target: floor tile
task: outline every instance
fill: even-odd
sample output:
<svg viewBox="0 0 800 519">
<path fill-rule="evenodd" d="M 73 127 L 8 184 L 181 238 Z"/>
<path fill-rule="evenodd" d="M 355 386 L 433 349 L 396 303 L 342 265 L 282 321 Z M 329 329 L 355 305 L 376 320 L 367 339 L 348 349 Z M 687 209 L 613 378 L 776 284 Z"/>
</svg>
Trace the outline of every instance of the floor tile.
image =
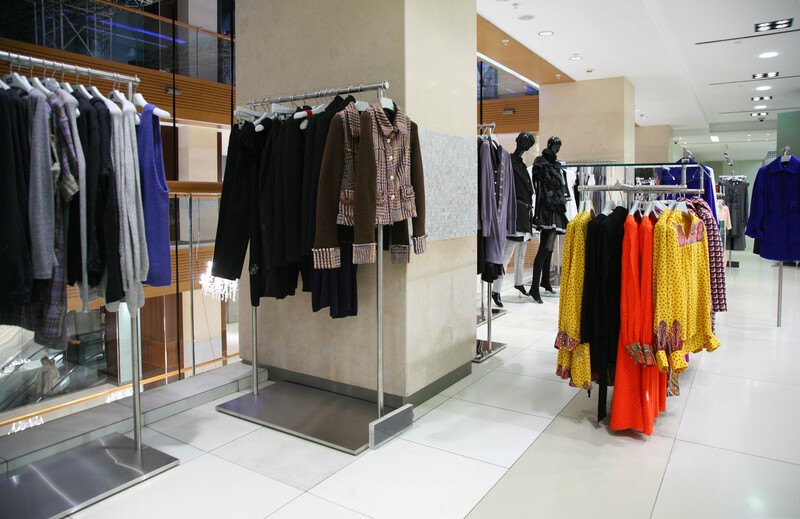
<svg viewBox="0 0 800 519">
<path fill-rule="evenodd" d="M 515 374 L 493 371 L 458 393 L 455 398 L 552 419 L 562 410 L 578 391 L 559 381 L 552 381 Z"/>
<path fill-rule="evenodd" d="M 753 517 L 800 517 L 800 501 L 797 494 L 800 477 L 800 466 L 690 443 L 677 441 L 674 447 L 653 514 L 653 518 L 704 517 L 746 518 Z"/>
<path fill-rule="evenodd" d="M 111 517 L 118 519 L 149 517 L 161 517 L 173 519 L 187 519 L 227 517 L 262 519 L 301 494 L 299 490 L 209 454 L 205 454 L 193 460 L 137 485 L 126 491 L 104 500 L 72 516 L 77 519 L 105 519 Z"/>
<path fill-rule="evenodd" d="M 185 463 L 204 454 L 203 451 L 183 442 L 154 430 L 145 426 L 142 430 L 142 442 L 146 445 L 155 448 L 180 460 L 181 463 Z M 133 432 L 129 432 L 126 436 L 133 439 Z"/>
<path fill-rule="evenodd" d="M 365 519 L 369 517 L 340 506 L 323 499 L 307 493 L 305 493 L 268 517 L 271 519 Z"/>
<path fill-rule="evenodd" d="M 546 352 L 530 349 L 528 349 L 523 352 L 503 362 L 498 368 L 499 371 L 530 376 L 565 383 L 569 383 L 562 379 L 555 374 L 557 365 L 558 354 L 554 348 L 551 352 Z"/>
<path fill-rule="evenodd" d="M 558 417 L 539 437 L 472 512 L 469 518 L 513 518 L 552 517 L 633 518 L 648 517 L 654 504 L 673 440 L 656 436 L 646 439 L 609 433 L 604 427 L 571 418 Z"/>
<path fill-rule="evenodd" d="M 510 467 L 552 421 L 548 419 L 455 399 L 451 399 L 430 412 L 401 437 L 407 440 L 504 467 Z"/>
<path fill-rule="evenodd" d="M 311 493 L 356 511 L 381 519 L 408 518 L 422 519 L 427 517 L 439 519 L 464 517 L 478 501 L 497 481 L 506 469 L 396 438 L 386 445 L 363 456 L 313 489 Z"/>
<path fill-rule="evenodd" d="M 478 363 L 473 363 L 473 371 L 480 371 L 489 372 L 503 364 L 506 361 L 522 353 L 526 349 L 506 344 L 506 347 L 482 362 Z"/>
<path fill-rule="evenodd" d="M 425 402 L 413 408 L 414 417 L 414 421 L 418 420 L 437 407 L 443 403 L 448 400 L 449 397 L 443 394 L 438 394 L 440 395 L 436 395 Z"/>
<path fill-rule="evenodd" d="M 509 346 L 513 346 L 519 348 L 525 348 L 537 340 L 541 335 L 541 333 L 533 333 L 529 330 L 516 327 L 504 326 L 497 320 L 492 327 L 492 338 L 493 342 L 499 342 L 504 343 Z M 485 324 L 477 328 L 476 335 L 478 339 L 487 340 L 487 328 Z"/>
<path fill-rule="evenodd" d="M 260 428 L 253 432 L 212 451 L 213 454 L 282 482 L 303 490 L 309 489 L 356 459 L 353 455 L 348 454 L 284 433 L 268 428 Z"/>
<path fill-rule="evenodd" d="M 463 378 L 454 384 L 442 391 L 440 394 L 447 397 L 452 397 L 461 391 L 479 380 L 489 373 L 489 370 L 475 369 L 475 363 L 473 363 L 473 370 L 471 374 Z"/>
<path fill-rule="evenodd" d="M 694 380 L 678 434 L 679 439 L 794 463 L 800 464 L 800 444 L 797 440 L 797 431 L 800 427 L 800 394 L 791 386 L 780 384 L 698 372 Z"/>
<path fill-rule="evenodd" d="M 150 428 L 189 444 L 204 451 L 210 451 L 256 430 L 262 426 L 215 411 L 211 408 L 195 408 L 151 424 Z"/>
</svg>

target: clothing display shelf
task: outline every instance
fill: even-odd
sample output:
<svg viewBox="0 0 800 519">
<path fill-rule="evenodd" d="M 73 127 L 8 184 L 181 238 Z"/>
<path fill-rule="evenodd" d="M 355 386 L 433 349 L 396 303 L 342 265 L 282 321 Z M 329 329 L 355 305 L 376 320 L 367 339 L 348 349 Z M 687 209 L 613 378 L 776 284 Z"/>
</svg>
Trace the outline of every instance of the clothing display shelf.
<svg viewBox="0 0 800 519">
<path fill-rule="evenodd" d="M 487 328 L 487 340 L 476 339 L 476 353 L 472 362 L 482 363 L 506 348 L 506 344 L 492 341 L 492 323 L 494 317 L 499 317 L 507 313 L 500 309 L 494 310 L 492 307 L 492 282 L 486 282 L 486 289 L 484 294 L 484 284 L 481 285 L 481 310 L 476 323 L 481 326 L 485 321 Z M 496 123 L 483 123 L 477 125 L 477 130 L 480 136 L 487 138 L 492 138 Z"/>
<path fill-rule="evenodd" d="M 257 339 L 257 307 L 251 307 L 252 392 L 217 406 L 218 411 L 355 455 L 369 447 L 373 449 L 413 425 L 413 405 L 406 404 L 387 413 L 384 403 L 383 270 L 383 225 L 377 225 L 376 288 L 376 336 L 377 366 L 376 387 L 377 413 L 370 402 L 342 394 L 284 380 L 259 389 Z M 255 99 L 236 108 L 234 115 L 245 120 L 256 121 L 265 114 L 254 109 L 274 103 L 301 101 L 376 90 L 379 98 L 383 98 L 385 90 L 389 89 L 389 82 L 364 84 Z M 314 413 L 318 419 L 308 420 L 309 413 Z"/>
<path fill-rule="evenodd" d="M 130 308 L 131 322 L 131 339 L 133 430 L 133 439 L 114 433 L 103 437 L 88 444 L 75 447 L 9 472 L 0 481 L 0 494 L 5 512 L 14 517 L 64 517 L 161 473 L 179 464 L 179 460 L 142 443 L 141 378 L 141 330 L 139 324 L 140 316 L 138 308 Z M 17 67 L 19 71 L 41 69 L 46 74 L 74 75 L 77 81 L 80 77 L 97 78 L 127 85 L 127 99 L 133 101 L 134 87 L 140 83 L 139 78 L 115 72 L 94 69 L 0 50 L 0 60 Z"/>
</svg>

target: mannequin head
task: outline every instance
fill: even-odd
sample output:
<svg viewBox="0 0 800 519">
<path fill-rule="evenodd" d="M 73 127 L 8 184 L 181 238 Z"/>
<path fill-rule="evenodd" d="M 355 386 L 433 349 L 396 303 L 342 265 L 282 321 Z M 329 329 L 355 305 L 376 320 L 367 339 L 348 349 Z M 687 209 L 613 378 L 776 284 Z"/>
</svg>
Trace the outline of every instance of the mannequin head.
<svg viewBox="0 0 800 519">
<path fill-rule="evenodd" d="M 562 142 L 560 138 L 556 136 L 553 136 L 548 139 L 547 145 L 547 149 L 551 150 L 553 153 L 558 154 L 562 145 Z"/>
<path fill-rule="evenodd" d="M 516 138 L 516 152 L 521 154 L 527 151 L 532 148 L 535 143 L 535 138 L 531 133 L 527 132 L 520 132 Z"/>
</svg>

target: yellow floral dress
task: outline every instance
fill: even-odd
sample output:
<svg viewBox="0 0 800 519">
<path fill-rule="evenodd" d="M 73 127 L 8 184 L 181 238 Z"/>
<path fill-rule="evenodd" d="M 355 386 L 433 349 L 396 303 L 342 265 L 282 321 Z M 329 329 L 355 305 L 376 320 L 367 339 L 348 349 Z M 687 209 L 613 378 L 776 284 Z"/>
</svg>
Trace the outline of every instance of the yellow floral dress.
<svg viewBox="0 0 800 519">
<path fill-rule="evenodd" d="M 694 215 L 675 210 L 663 212 L 655 228 L 654 247 L 654 332 L 657 347 L 656 358 L 659 367 L 663 372 L 669 369 L 678 374 L 688 366 L 685 355 L 703 350 L 713 351 L 720 345 L 713 333 L 711 319 L 711 297 L 707 233 L 703 222 Z"/>
<path fill-rule="evenodd" d="M 581 313 L 584 279 L 585 253 L 587 229 L 592 217 L 587 211 L 576 216 L 567 226 L 564 255 L 562 263 L 561 294 L 559 308 L 558 331 L 555 346 L 558 350 L 557 368 L 555 373 L 564 379 L 570 379 L 570 385 L 588 390 L 592 388 L 589 343 L 580 343 Z"/>
</svg>

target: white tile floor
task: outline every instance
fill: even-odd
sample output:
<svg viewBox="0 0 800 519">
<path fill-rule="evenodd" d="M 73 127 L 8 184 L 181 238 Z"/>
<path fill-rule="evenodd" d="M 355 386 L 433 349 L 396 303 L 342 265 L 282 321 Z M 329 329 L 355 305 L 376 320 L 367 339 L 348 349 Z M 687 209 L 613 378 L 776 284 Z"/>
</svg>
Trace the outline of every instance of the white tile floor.
<svg viewBox="0 0 800 519">
<path fill-rule="evenodd" d="M 556 377 L 553 345 L 558 299 L 547 298 L 544 305 L 506 303 L 507 314 L 494 322 L 493 339 L 509 344 L 506 350 L 474 369 L 472 374 L 415 409 L 417 420 L 413 428 L 380 449 L 352 457 L 215 412 L 216 401 L 155 423 L 146 430 L 145 441 L 180 458 L 181 466 L 85 510 L 74 517 L 134 517 L 145 507 L 169 518 L 242 517 L 273 518 L 423 518 L 640 517 L 800 517 L 800 442 L 796 441 L 800 424 L 800 353 L 796 338 L 800 332 L 800 271 L 785 268 L 784 328 L 775 328 L 776 267 L 747 253 L 737 253 L 742 268 L 730 272 L 728 287 L 729 312 L 717 318 L 720 350 L 696 356 L 681 379 L 681 396 L 669 399 L 667 412 L 658 418 L 653 436 L 610 432 L 606 423 L 596 424 L 597 391 L 590 397 Z M 486 326 L 481 326 L 477 336 L 486 338 Z"/>
</svg>

